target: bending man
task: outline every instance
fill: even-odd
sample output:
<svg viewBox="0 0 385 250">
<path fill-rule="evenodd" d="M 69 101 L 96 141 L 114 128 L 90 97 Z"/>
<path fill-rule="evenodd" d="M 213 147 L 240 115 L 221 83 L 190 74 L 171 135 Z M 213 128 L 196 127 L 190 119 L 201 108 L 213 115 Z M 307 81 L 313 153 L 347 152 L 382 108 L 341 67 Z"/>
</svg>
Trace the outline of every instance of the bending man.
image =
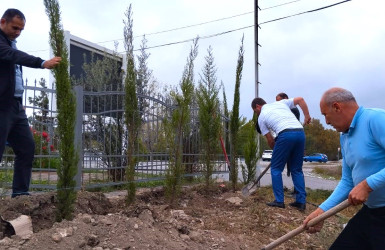
<svg viewBox="0 0 385 250">
<path fill-rule="evenodd" d="M 271 173 L 273 189 L 275 200 L 266 204 L 269 206 L 285 208 L 282 176 L 282 172 L 287 162 L 291 167 L 291 172 L 294 188 L 298 191 L 295 202 L 288 204 L 302 211 L 306 209 L 306 196 L 304 176 L 302 171 L 304 147 L 305 147 L 305 136 L 303 127 L 290 110 L 299 104 L 305 116 L 304 124 L 310 123 L 311 119 L 306 102 L 302 97 L 297 97 L 290 99 L 284 99 L 280 101 L 268 104 L 261 98 L 255 98 L 252 102 L 251 107 L 258 116 L 258 124 L 261 130 L 261 134 L 265 136 L 269 145 L 273 150 L 271 165 Z M 277 135 L 274 140 L 271 132 Z"/>
</svg>

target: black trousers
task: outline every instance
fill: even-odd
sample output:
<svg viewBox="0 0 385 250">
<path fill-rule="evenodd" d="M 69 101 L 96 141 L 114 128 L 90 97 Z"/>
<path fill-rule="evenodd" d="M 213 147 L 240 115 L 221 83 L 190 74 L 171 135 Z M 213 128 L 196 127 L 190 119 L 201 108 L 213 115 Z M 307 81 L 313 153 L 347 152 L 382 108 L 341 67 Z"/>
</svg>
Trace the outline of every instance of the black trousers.
<svg viewBox="0 0 385 250">
<path fill-rule="evenodd" d="M 350 220 L 344 229 L 329 249 L 335 250 L 340 249 L 375 250 L 381 250 L 385 249 L 385 207 L 371 209 L 364 205 L 362 209 Z"/>
<path fill-rule="evenodd" d="M 20 101 L 16 99 L 14 99 L 11 106 L 7 108 L 0 107 L 0 160 L 1 160 L 5 149 L 6 141 L 12 147 L 15 154 L 14 171 L 12 189 L 12 197 L 28 194 L 32 170 L 32 164 L 34 156 L 35 146 L 34 140 L 30 129 L 25 111 Z"/>
</svg>

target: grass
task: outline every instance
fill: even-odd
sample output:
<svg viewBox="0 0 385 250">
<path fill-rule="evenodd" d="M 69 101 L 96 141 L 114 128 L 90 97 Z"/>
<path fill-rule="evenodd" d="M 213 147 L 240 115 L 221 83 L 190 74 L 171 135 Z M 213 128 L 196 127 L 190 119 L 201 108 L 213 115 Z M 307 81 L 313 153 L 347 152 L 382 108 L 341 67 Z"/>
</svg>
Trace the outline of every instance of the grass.
<svg viewBox="0 0 385 250">
<path fill-rule="evenodd" d="M 341 179 L 342 171 L 342 167 L 340 164 L 339 166 L 333 167 L 317 167 L 319 166 L 313 168 L 312 172 L 319 175 L 325 179 L 334 179 L 339 180 Z"/>
</svg>

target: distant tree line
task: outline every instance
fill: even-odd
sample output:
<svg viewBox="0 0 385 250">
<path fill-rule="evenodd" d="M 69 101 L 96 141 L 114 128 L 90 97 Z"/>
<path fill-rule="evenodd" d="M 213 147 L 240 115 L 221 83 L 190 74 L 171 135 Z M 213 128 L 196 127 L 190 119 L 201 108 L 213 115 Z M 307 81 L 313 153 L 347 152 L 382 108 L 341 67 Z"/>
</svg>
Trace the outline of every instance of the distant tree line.
<svg viewBox="0 0 385 250">
<path fill-rule="evenodd" d="M 304 155 L 308 155 L 314 153 L 322 153 L 327 155 L 329 160 L 333 161 L 338 159 L 342 157 L 338 155 L 338 149 L 340 146 L 339 137 L 339 133 L 332 129 L 325 129 L 321 123 L 319 119 L 312 119 L 312 123 L 304 127 L 306 138 Z M 237 150 L 238 150 L 237 154 L 245 156 L 244 147 L 250 134 L 249 130 L 254 127 L 254 123 L 251 119 L 250 121 L 244 123 L 240 130 L 240 139 L 238 143 Z M 264 151 L 262 150 L 270 149 L 264 136 L 260 136 L 260 148 L 259 155 Z"/>
</svg>

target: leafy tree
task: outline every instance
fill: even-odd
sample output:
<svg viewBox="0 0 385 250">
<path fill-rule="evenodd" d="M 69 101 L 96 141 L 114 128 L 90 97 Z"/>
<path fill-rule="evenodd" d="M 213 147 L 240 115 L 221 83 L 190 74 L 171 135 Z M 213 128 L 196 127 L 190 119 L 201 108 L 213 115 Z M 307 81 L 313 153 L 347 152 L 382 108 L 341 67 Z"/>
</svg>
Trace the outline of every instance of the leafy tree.
<svg viewBox="0 0 385 250">
<path fill-rule="evenodd" d="M 240 87 L 243 67 L 244 57 L 243 38 L 242 36 L 241 45 L 239 51 L 236 72 L 236 78 L 234 96 L 233 108 L 231 113 L 230 122 L 230 129 L 231 151 L 231 163 L 230 178 L 232 185 L 233 190 L 235 193 L 238 177 L 238 170 L 235 159 L 237 150 L 236 147 L 238 140 L 238 135 L 240 124 L 239 110 L 240 96 Z"/>
<path fill-rule="evenodd" d="M 168 148 L 169 148 L 169 167 L 166 174 L 165 192 L 171 203 L 179 196 L 181 186 L 183 170 L 182 162 L 183 150 L 183 135 L 188 133 L 189 128 L 190 114 L 189 106 L 193 98 L 194 90 L 194 83 L 193 79 L 194 71 L 194 61 L 198 53 L 198 39 L 195 39 L 189 55 L 187 61 L 183 74 L 182 79 L 179 86 L 181 93 L 176 90 L 171 92 L 171 96 L 175 105 L 170 117 L 164 121 L 164 125 Z"/>
<path fill-rule="evenodd" d="M 198 112 L 200 129 L 199 130 L 202 142 L 201 151 L 203 155 L 203 160 L 205 167 L 205 176 L 206 188 L 209 189 L 212 181 L 212 175 L 214 166 L 212 162 L 218 152 L 218 144 L 220 136 L 221 124 L 220 110 L 218 94 L 219 93 L 219 89 L 216 84 L 216 70 L 211 46 L 208 48 L 208 54 L 205 58 L 206 62 L 200 79 L 198 91 L 197 93 L 199 110 Z"/>
<path fill-rule="evenodd" d="M 327 155 L 329 160 L 338 160 L 338 148 L 340 147 L 339 134 L 337 131 L 329 129 L 325 129 L 321 123 L 318 119 L 312 119 L 312 122 L 308 125 L 304 127 L 306 136 L 305 153 L 307 155 L 314 153 L 323 153 Z"/>
<path fill-rule="evenodd" d="M 114 112 L 108 113 L 104 112 L 100 115 L 89 115 L 85 121 L 85 125 L 88 129 L 84 136 L 88 138 L 87 142 L 91 142 L 91 144 L 85 144 L 87 151 L 96 153 L 103 152 L 102 160 L 108 170 L 109 177 L 115 182 L 124 180 L 126 170 L 121 168 L 128 162 L 120 157 L 113 156 L 126 154 L 127 143 L 126 139 L 125 126 L 122 112 Z M 97 92 L 104 91 L 123 91 L 121 63 L 117 59 L 106 54 L 102 57 L 98 58 L 91 54 L 91 60 L 87 63 L 83 64 L 84 75 L 78 81 L 84 88 L 85 90 Z M 86 99 L 85 106 L 85 110 L 93 109 L 106 110 L 110 108 L 115 109 L 120 109 L 122 104 L 122 100 L 119 95 L 108 98 L 100 95 L 96 98 Z M 118 57 L 115 51 L 112 55 Z"/>
<path fill-rule="evenodd" d="M 126 172 L 127 176 L 128 185 L 127 189 L 128 193 L 126 201 L 128 204 L 134 202 L 136 188 L 134 180 L 135 176 L 135 170 L 136 160 L 134 156 L 134 151 L 138 143 L 138 135 L 141 124 L 140 114 L 138 109 L 137 86 L 136 87 L 137 79 L 133 50 L 133 35 L 132 31 L 133 25 L 131 3 L 125 14 L 127 20 L 123 20 L 124 24 L 124 43 L 126 54 L 127 65 L 125 79 L 125 109 L 126 123 L 128 134 L 128 141 L 127 156 L 128 168 Z"/>
<path fill-rule="evenodd" d="M 74 134 L 76 107 L 76 100 L 71 86 L 70 77 L 68 70 L 69 66 L 67 47 L 65 41 L 63 28 L 61 22 L 60 11 L 60 7 L 57 0 L 44 0 L 46 11 L 50 21 L 50 45 L 54 54 L 62 58 L 61 63 L 53 69 L 53 74 L 56 80 L 57 91 L 56 92 L 57 96 L 58 124 L 59 139 L 60 143 L 59 147 L 61 159 L 61 165 L 57 168 L 58 180 L 57 187 L 58 191 L 57 220 L 60 221 L 63 219 L 71 219 L 73 211 L 73 207 L 76 197 L 76 193 L 74 189 L 76 184 L 74 178 L 77 172 L 77 166 L 78 158 L 76 154 L 74 143 Z"/>
</svg>

